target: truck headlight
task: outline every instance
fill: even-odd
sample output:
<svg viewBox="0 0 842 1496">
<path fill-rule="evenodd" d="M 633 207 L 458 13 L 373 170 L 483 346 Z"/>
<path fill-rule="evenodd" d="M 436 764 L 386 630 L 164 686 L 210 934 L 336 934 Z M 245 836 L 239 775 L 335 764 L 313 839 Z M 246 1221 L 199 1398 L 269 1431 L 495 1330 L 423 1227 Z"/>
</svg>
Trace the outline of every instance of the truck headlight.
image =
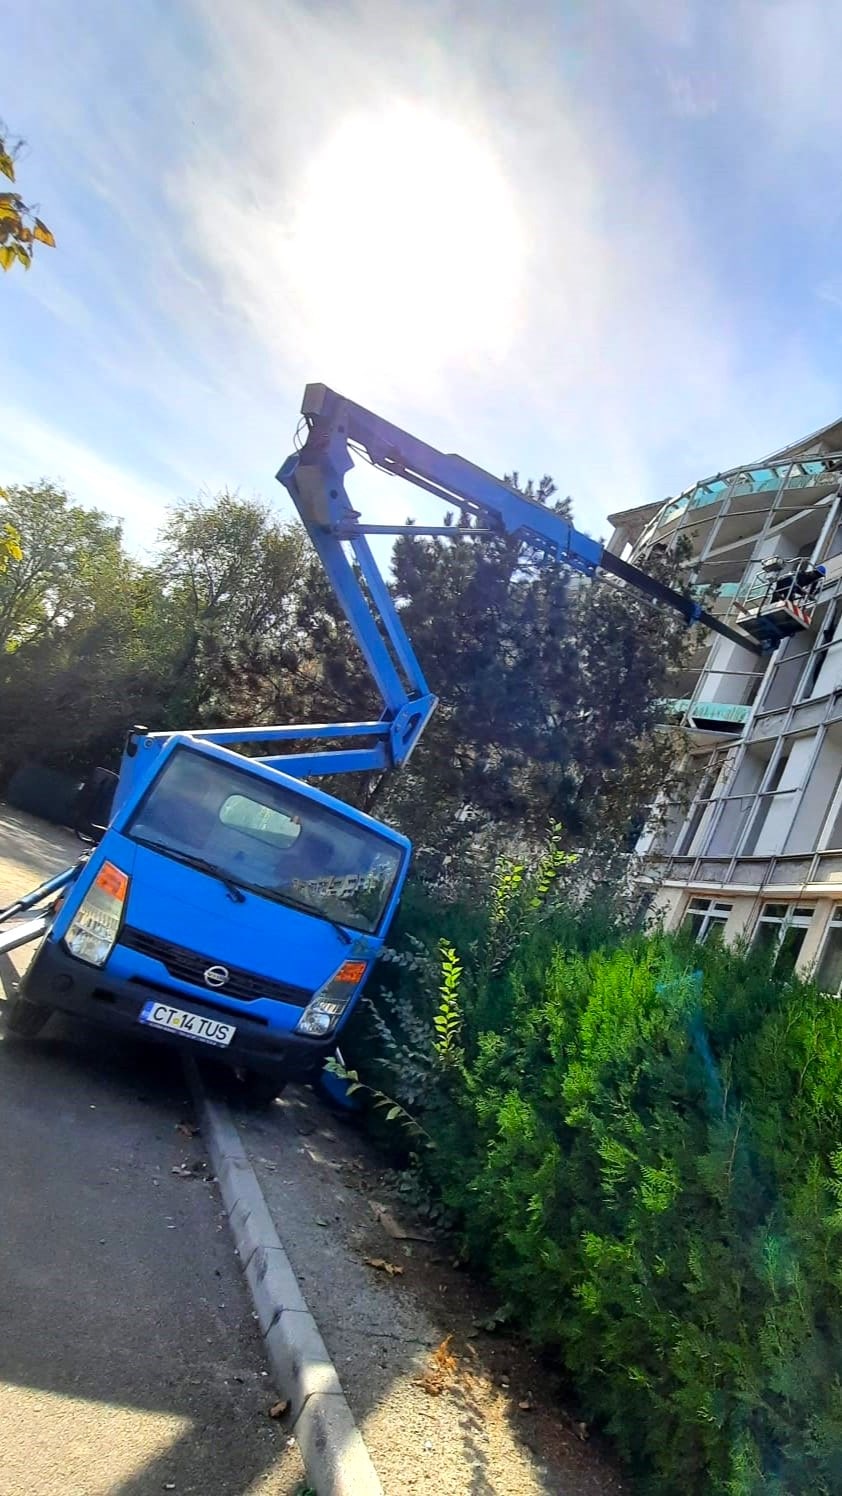
<svg viewBox="0 0 842 1496">
<path fill-rule="evenodd" d="M 64 937 L 64 945 L 73 956 L 94 966 L 101 967 L 105 964 L 117 939 L 129 884 L 129 877 L 113 864 L 105 861 L 72 920 Z"/>
<path fill-rule="evenodd" d="M 344 962 L 334 975 L 317 992 L 304 1011 L 296 1027 L 296 1032 L 315 1037 L 325 1037 L 336 1025 L 364 980 L 368 965 L 367 961 L 352 960 Z"/>
</svg>

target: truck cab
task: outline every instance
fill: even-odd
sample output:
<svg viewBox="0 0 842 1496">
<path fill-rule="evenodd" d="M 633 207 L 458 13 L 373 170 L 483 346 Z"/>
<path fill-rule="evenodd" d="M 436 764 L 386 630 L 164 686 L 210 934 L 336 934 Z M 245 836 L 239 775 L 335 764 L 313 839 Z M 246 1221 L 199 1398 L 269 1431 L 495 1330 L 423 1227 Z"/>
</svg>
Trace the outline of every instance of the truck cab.
<svg viewBox="0 0 842 1496">
<path fill-rule="evenodd" d="M 182 1046 L 191 1043 L 211 1048 L 262 1096 L 276 1094 L 288 1077 L 303 1077 L 321 1068 L 357 1000 L 381 947 L 407 875 L 411 844 L 399 833 L 331 796 L 271 766 L 185 733 L 154 742 L 155 752 L 125 766 L 110 825 L 71 886 L 23 982 L 21 1001 L 48 1014 L 53 1009 Z"/>
</svg>

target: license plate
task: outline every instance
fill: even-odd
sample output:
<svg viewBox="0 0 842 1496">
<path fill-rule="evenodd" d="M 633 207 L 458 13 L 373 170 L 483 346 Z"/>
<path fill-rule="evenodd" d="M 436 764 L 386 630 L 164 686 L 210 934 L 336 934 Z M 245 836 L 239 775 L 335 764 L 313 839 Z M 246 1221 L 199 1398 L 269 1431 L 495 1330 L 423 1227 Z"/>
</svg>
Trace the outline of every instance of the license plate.
<svg viewBox="0 0 842 1496">
<path fill-rule="evenodd" d="M 230 1044 L 236 1032 L 235 1026 L 206 1018 L 188 1011 L 171 1007 L 162 1003 L 151 1001 L 145 1004 L 139 1016 L 139 1021 L 154 1027 L 177 1033 L 185 1037 L 218 1046 L 226 1046 Z"/>
</svg>

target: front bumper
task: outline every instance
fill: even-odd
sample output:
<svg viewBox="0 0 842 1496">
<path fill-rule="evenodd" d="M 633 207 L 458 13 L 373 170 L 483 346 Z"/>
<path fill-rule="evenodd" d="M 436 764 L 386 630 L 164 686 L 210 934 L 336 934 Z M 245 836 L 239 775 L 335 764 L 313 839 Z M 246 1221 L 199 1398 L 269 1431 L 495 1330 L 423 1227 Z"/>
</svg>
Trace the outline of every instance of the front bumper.
<svg viewBox="0 0 842 1496">
<path fill-rule="evenodd" d="M 326 1057 L 335 1049 L 336 1036 L 320 1040 L 294 1034 L 274 1032 L 266 1023 L 242 1011 L 219 1007 L 180 990 L 150 983 L 140 978 L 127 979 L 110 976 L 107 969 L 97 969 L 69 955 L 56 941 L 45 941 L 23 980 L 21 994 L 26 1000 L 155 1042 L 212 1054 L 214 1058 L 234 1067 L 242 1067 L 275 1077 L 302 1078 L 320 1069 Z M 237 1027 L 230 1046 L 223 1048 L 206 1044 L 139 1023 L 140 1009 L 151 999 L 185 1009 L 213 1021 L 223 1020 Z"/>
</svg>

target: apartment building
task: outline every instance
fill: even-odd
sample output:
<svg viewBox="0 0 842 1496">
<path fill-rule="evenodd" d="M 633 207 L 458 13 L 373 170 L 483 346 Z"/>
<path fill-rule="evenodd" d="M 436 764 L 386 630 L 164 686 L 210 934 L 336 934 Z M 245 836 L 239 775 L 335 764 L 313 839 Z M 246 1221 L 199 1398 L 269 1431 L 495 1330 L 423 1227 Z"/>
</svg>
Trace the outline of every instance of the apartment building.
<svg viewBox="0 0 842 1496">
<path fill-rule="evenodd" d="M 654 905 L 670 929 L 687 922 L 702 941 L 716 932 L 775 947 L 777 969 L 813 971 L 826 991 L 842 990 L 842 500 L 837 492 L 842 474 L 842 420 L 765 459 L 712 477 L 659 505 L 647 504 L 612 516 L 611 549 L 643 566 L 654 546 L 673 548 L 681 536 L 690 542 L 694 581 L 705 606 L 736 626 L 756 610 L 769 582 L 763 562 L 804 558 L 823 563 L 827 573 L 808 622 L 764 657 L 708 633 L 674 685 L 675 695 L 664 705 L 668 718 L 681 727 L 688 756 L 689 799 L 661 806 L 639 847 L 644 877 L 655 890 Z"/>
</svg>

